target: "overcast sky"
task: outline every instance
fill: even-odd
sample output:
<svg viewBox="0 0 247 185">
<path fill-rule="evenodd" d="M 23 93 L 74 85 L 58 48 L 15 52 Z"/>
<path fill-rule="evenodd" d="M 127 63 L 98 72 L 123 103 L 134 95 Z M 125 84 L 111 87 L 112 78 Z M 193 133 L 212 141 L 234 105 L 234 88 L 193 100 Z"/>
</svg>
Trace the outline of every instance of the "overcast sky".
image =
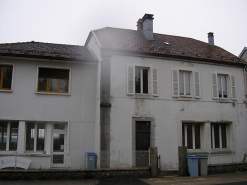
<svg viewBox="0 0 247 185">
<path fill-rule="evenodd" d="M 8 43 L 34 41 L 40 42 L 55 43 L 78 45 L 84 45 L 87 37 L 91 30 L 107 27 L 115 27 L 136 30 L 136 21 L 146 13 L 154 14 L 154 32 L 159 33 L 179 36 L 188 37 L 207 42 L 207 32 L 214 32 L 215 40 L 215 44 L 238 56 L 242 50 L 247 44 L 247 0 L 0 0 L 0 43 Z"/>
</svg>

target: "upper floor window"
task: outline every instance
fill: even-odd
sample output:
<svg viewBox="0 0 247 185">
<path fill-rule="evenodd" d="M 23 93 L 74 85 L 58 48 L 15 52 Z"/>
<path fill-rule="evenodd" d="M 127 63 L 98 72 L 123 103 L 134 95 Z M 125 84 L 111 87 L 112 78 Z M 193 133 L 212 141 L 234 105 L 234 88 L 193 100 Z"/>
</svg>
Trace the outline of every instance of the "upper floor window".
<svg viewBox="0 0 247 185">
<path fill-rule="evenodd" d="M 18 122 L 0 122 L 0 151 L 15 151 L 17 150 L 18 132 Z"/>
<path fill-rule="evenodd" d="M 173 97 L 191 97 L 200 98 L 201 94 L 200 89 L 200 76 L 199 72 L 193 71 L 184 70 L 180 70 L 174 69 L 172 72 L 172 93 Z"/>
<path fill-rule="evenodd" d="M 127 94 L 136 94 L 145 95 L 150 94 L 148 95 L 158 96 L 158 69 L 156 68 L 147 67 L 143 66 L 128 66 L 127 75 Z"/>
<path fill-rule="evenodd" d="M 212 78 L 212 90 L 213 98 L 216 99 L 227 99 L 231 98 L 232 99 L 236 99 L 236 89 L 235 76 L 233 75 L 217 73 L 218 74 L 214 73 L 211 78 Z"/>
<path fill-rule="evenodd" d="M 44 68 L 40 67 L 39 69 L 38 78 L 38 92 L 60 93 L 68 93 L 69 91 L 69 82 L 70 70 L 68 69 L 62 69 L 48 68 Z"/>
<path fill-rule="evenodd" d="M 12 86 L 12 80 L 13 66 L 5 65 L 0 65 L 0 90 L 11 90 Z"/>
</svg>

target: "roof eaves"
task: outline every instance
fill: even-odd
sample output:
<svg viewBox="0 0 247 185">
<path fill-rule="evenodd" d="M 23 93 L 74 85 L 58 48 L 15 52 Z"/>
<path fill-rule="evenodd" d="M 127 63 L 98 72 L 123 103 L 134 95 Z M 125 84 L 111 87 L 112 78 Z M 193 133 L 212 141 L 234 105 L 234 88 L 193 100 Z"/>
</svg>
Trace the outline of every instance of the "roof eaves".
<svg viewBox="0 0 247 185">
<path fill-rule="evenodd" d="M 240 59 L 245 52 L 246 50 L 247 52 L 247 47 L 244 47 L 239 56 Z"/>
</svg>

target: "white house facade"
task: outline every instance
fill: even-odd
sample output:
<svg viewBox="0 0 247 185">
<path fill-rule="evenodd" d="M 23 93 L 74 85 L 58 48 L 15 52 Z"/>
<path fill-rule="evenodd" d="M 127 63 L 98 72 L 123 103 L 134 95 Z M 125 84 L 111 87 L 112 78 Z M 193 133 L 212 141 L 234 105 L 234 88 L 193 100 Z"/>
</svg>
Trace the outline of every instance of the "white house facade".
<svg viewBox="0 0 247 185">
<path fill-rule="evenodd" d="M 245 133 L 247 129 L 244 78 L 243 72 L 245 63 L 230 53 L 214 45 L 213 33 L 208 33 L 209 43 L 203 42 L 188 38 L 157 34 L 153 34 L 153 15 L 145 14 L 143 18 L 138 21 L 138 31 L 113 28 L 104 28 L 90 32 L 86 45 L 98 58 L 100 67 L 98 73 L 101 77 L 101 129 L 100 148 L 102 156 L 109 159 L 107 164 L 101 159 L 101 166 L 108 167 L 129 167 L 138 166 L 136 156 L 139 150 L 146 150 L 150 147 L 157 147 L 161 160 L 161 170 L 178 170 L 178 146 L 188 146 L 188 154 L 208 154 L 208 164 L 217 164 L 241 162 L 247 150 L 247 137 Z"/>
</svg>

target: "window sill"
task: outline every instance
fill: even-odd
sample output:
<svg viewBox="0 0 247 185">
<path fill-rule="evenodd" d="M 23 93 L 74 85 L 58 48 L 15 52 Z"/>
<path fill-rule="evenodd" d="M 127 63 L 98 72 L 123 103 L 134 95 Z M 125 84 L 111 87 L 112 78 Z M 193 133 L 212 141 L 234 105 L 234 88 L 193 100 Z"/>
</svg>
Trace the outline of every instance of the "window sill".
<svg viewBox="0 0 247 185">
<path fill-rule="evenodd" d="M 236 102 L 230 99 L 216 99 L 216 102 L 221 103 L 231 103 Z"/>
<path fill-rule="evenodd" d="M 4 92 L 11 93 L 14 91 L 12 90 L 6 90 L 0 89 L 0 92 Z"/>
<path fill-rule="evenodd" d="M 193 155 L 204 154 L 208 154 L 208 152 L 206 152 L 201 149 L 187 149 L 187 154 L 189 155 Z"/>
<path fill-rule="evenodd" d="M 178 97 L 177 100 L 182 101 L 196 101 L 196 99 L 192 97 Z"/>
<path fill-rule="evenodd" d="M 57 93 L 43 92 L 36 92 L 34 93 L 39 94 L 52 95 L 59 95 L 66 96 L 70 96 L 70 93 Z"/>
<path fill-rule="evenodd" d="M 148 94 L 136 94 L 131 96 L 133 97 L 131 98 L 136 99 L 150 99 L 154 97 Z"/>
<path fill-rule="evenodd" d="M 210 153 L 211 154 L 231 154 L 232 152 L 231 150 L 227 149 L 222 149 L 218 148 L 220 149 L 212 149 Z M 235 152 L 233 152 L 233 153 L 234 153 Z"/>
</svg>

